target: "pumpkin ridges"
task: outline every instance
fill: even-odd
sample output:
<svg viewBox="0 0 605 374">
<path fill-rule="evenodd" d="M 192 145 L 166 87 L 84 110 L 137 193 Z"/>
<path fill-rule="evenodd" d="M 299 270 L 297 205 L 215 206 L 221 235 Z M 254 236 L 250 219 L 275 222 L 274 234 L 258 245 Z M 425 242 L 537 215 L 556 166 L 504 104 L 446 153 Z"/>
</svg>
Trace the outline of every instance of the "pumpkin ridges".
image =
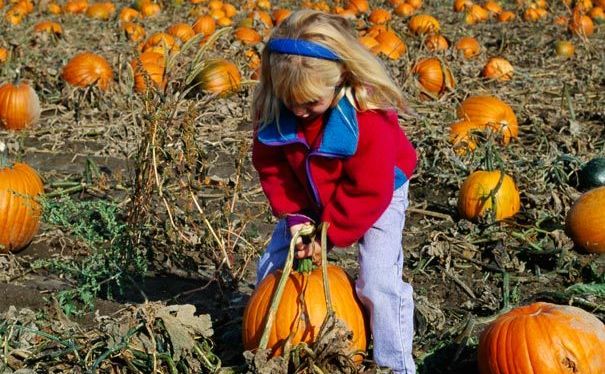
<svg viewBox="0 0 605 374">
<path fill-rule="evenodd" d="M 0 86 L 0 125 L 8 129 L 19 130 L 31 126 L 39 120 L 41 112 L 40 104 L 38 96 L 34 89 L 26 83 L 22 82 L 14 85 L 10 83 L 6 83 Z"/>
<path fill-rule="evenodd" d="M 297 331 L 293 334 L 292 343 L 296 345 L 301 338 L 312 338 L 318 333 L 327 309 L 325 305 L 321 269 L 317 269 L 307 275 L 296 272 L 291 273 L 286 284 L 281 302 L 277 311 L 275 322 L 269 334 L 268 346 L 275 353 L 281 352 L 280 343 L 301 323 Z M 262 281 L 254 292 L 244 312 L 243 329 L 243 337 L 245 349 L 253 349 L 257 347 L 266 321 L 264 316 L 268 313 L 270 301 L 283 271 L 279 270 L 270 274 Z M 333 307 L 338 318 L 344 320 L 348 327 L 354 331 L 361 323 L 363 331 L 354 335 L 354 343 L 357 336 L 360 345 L 352 345 L 352 349 L 365 349 L 365 324 L 361 305 L 356 298 L 352 305 L 352 300 L 348 300 L 346 305 L 335 304 L 341 299 L 333 296 L 339 294 L 344 298 L 345 292 L 350 295 L 354 286 L 351 281 L 341 268 L 328 264 L 328 275 Z M 302 324 L 299 318 L 293 317 L 301 312 L 298 301 L 300 291 L 305 280 L 308 282 L 304 298 L 307 314 Z M 346 279 L 346 283 L 340 283 L 342 279 Z"/>
<path fill-rule="evenodd" d="M 6 246 L 0 252 L 0 253 L 15 252 L 23 248 L 32 240 L 39 228 L 39 221 L 41 210 L 39 203 L 35 200 L 35 196 L 43 192 L 43 185 L 41 180 L 34 169 L 25 164 L 17 163 L 10 167 L 0 169 L 0 245 Z"/>
</svg>

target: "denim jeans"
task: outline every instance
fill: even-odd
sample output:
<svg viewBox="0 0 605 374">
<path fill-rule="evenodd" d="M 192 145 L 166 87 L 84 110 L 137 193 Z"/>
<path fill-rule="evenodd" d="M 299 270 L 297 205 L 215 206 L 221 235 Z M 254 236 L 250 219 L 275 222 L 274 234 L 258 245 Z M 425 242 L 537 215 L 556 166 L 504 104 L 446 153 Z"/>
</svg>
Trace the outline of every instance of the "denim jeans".
<svg viewBox="0 0 605 374">
<path fill-rule="evenodd" d="M 416 370 L 412 355 L 413 325 L 413 314 L 414 308 L 412 287 L 402 280 L 403 261 L 402 240 L 402 233 L 405 222 L 405 211 L 408 205 L 408 182 L 401 187 L 395 190 L 390 204 L 381 216 L 359 241 L 359 261 L 360 269 L 358 278 L 355 283 L 357 294 L 369 314 L 374 346 L 374 360 L 378 365 L 390 368 L 397 374 L 414 374 Z M 287 257 L 291 237 L 284 218 L 277 223 L 267 248 L 260 258 L 257 267 L 257 283 L 272 271 L 283 266 Z"/>
</svg>

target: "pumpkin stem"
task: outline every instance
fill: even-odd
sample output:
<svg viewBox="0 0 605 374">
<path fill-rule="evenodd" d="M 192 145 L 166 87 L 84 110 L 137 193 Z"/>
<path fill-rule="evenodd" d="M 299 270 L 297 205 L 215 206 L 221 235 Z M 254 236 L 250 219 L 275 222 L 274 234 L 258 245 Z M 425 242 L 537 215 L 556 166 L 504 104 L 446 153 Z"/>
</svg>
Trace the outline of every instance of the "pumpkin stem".
<svg viewBox="0 0 605 374">
<path fill-rule="evenodd" d="M 266 349 L 268 342 L 269 336 L 283 293 L 286 284 L 292 269 L 294 260 L 294 251 L 295 245 L 299 237 L 303 235 L 312 235 L 315 230 L 314 225 L 306 225 L 293 235 L 290 245 L 288 254 L 279 283 L 272 298 L 264 329 L 259 344 L 259 349 L 262 350 Z"/>
</svg>

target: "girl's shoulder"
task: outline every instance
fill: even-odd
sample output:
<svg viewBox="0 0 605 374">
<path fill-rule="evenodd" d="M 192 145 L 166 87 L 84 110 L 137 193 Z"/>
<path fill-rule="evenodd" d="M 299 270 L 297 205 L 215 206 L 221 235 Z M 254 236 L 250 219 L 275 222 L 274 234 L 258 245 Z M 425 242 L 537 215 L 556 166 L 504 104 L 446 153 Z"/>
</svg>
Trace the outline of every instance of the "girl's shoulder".
<svg viewBox="0 0 605 374">
<path fill-rule="evenodd" d="M 357 111 L 357 120 L 361 131 L 362 127 L 374 126 L 372 127 L 379 127 L 383 126 L 390 127 L 394 125 L 398 126 L 398 118 L 397 111 L 393 109 L 369 109 L 364 111 Z"/>
</svg>

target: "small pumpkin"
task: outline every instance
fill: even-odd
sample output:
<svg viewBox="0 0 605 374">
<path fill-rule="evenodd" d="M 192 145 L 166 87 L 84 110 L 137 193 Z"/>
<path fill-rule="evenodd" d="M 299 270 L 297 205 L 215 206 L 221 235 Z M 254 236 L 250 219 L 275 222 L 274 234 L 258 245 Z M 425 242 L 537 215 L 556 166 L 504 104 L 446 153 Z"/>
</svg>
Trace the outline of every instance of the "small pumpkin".
<svg viewBox="0 0 605 374">
<path fill-rule="evenodd" d="M 269 335 L 269 339 L 267 347 L 271 349 L 271 355 L 281 355 L 283 351 L 283 344 L 291 334 L 291 346 L 297 345 L 301 342 L 312 343 L 318 334 L 327 312 L 321 268 L 317 268 L 310 273 L 292 272 L 288 278 L 277 312 L 278 317 L 274 322 Z M 349 276 L 339 267 L 332 265 L 327 265 L 330 292 L 332 296 L 332 304 L 336 317 L 345 322 L 348 328 L 353 331 L 353 339 L 351 345 L 351 351 L 365 351 L 369 334 L 364 318 L 364 310 L 356 296 L 353 283 Z M 244 311 L 242 331 L 244 348 L 251 351 L 258 347 L 274 292 L 281 277 L 282 271 L 278 270 L 270 274 L 262 280 L 251 296 Z"/>
<path fill-rule="evenodd" d="M 63 68 L 62 77 L 65 81 L 71 85 L 79 87 L 87 87 L 91 85 L 95 85 L 102 90 L 106 91 L 113 79 L 113 71 L 107 60 L 103 57 L 97 54 L 90 52 L 82 52 L 73 57 Z"/>
<path fill-rule="evenodd" d="M 41 21 L 34 25 L 34 32 L 41 33 L 45 33 L 57 36 L 60 36 L 63 32 L 62 26 L 58 23 L 53 21 Z"/>
<path fill-rule="evenodd" d="M 465 19 L 465 23 L 471 25 L 487 21 L 489 18 L 490 12 L 484 8 L 477 4 L 473 4 L 466 10 Z"/>
<path fill-rule="evenodd" d="M 161 10 L 161 6 L 157 3 L 149 2 L 145 2 L 147 3 L 142 4 L 140 10 L 140 12 L 142 16 L 147 18 L 154 17 L 160 14 Z"/>
<path fill-rule="evenodd" d="M 200 90 L 224 96 L 239 90 L 241 79 L 241 75 L 236 65 L 232 62 L 228 60 L 219 58 L 208 61 L 197 76 L 195 80 Z"/>
<path fill-rule="evenodd" d="M 3 155 L 4 144 L 0 144 L 0 253 L 17 252 L 27 246 L 38 231 L 40 222 L 41 207 L 36 197 L 43 193 L 43 183 L 37 172 L 27 164 L 21 163 L 16 163 L 9 165 Z"/>
<path fill-rule="evenodd" d="M 605 213 L 605 187 L 597 187 L 586 192 L 577 199 L 568 213 L 566 220 L 566 231 L 576 245 L 591 253 L 605 253 Z"/>
<path fill-rule="evenodd" d="M 126 8 L 122 8 L 119 14 L 119 20 L 123 22 L 130 22 L 137 18 L 141 17 L 140 12 L 135 9 L 128 7 L 124 7 Z"/>
<path fill-rule="evenodd" d="M 447 50 L 449 48 L 449 44 L 446 38 L 439 34 L 430 34 L 425 40 L 424 44 L 427 49 L 432 52 L 443 51 Z"/>
<path fill-rule="evenodd" d="M 166 85 L 165 73 L 166 61 L 164 54 L 151 51 L 142 53 L 139 57 L 131 60 L 130 64 L 133 70 L 134 78 L 134 87 L 137 92 L 144 93 L 149 89 L 147 82 L 152 83 L 157 89 L 163 89 Z"/>
<path fill-rule="evenodd" d="M 418 35 L 434 33 L 438 33 L 440 30 L 440 25 L 437 19 L 430 15 L 424 14 L 412 16 L 408 22 L 408 27 L 410 31 L 414 34 Z"/>
<path fill-rule="evenodd" d="M 417 10 L 421 8 L 423 4 L 423 0 L 406 0 L 406 3 L 410 4 L 413 8 Z"/>
<path fill-rule="evenodd" d="M 477 356 L 480 374 L 524 374 L 528 373 L 541 374 L 605 373 L 605 326 L 598 318 L 582 309 L 572 306 L 538 302 L 525 306 L 517 307 L 506 313 L 501 315 L 484 329 L 480 336 Z"/>
<path fill-rule="evenodd" d="M 484 130 L 483 126 L 480 126 L 469 120 L 463 120 L 450 125 L 449 142 L 452 143 L 454 152 L 459 155 L 463 156 L 470 152 L 472 152 L 477 148 L 477 144 L 473 136 L 473 132 L 479 130 Z"/>
<path fill-rule="evenodd" d="M 437 98 L 447 90 L 453 90 L 455 83 L 452 73 L 445 63 L 444 63 L 438 58 L 433 57 L 431 58 L 424 58 L 417 62 L 412 69 L 412 73 L 415 78 L 417 83 L 420 87 L 422 92 L 428 96 L 433 98 Z"/>
<path fill-rule="evenodd" d="M 40 104 L 38 96 L 33 88 L 28 84 L 24 82 L 20 82 L 15 84 L 7 83 L 0 85 L 0 125 L 6 129 L 15 130 L 19 130 L 30 127 L 39 120 L 41 112 Z"/>
<path fill-rule="evenodd" d="M 167 33 L 161 32 L 156 32 L 148 37 L 148 39 L 142 44 L 141 48 L 141 52 L 154 51 L 160 53 L 172 53 L 176 52 L 180 50 L 179 44 L 177 42 L 176 38 L 171 35 Z"/>
<path fill-rule="evenodd" d="M 86 0 L 68 0 L 64 5 L 63 9 L 65 13 L 74 14 L 78 14 L 85 13 L 87 8 L 88 8 L 88 1 Z"/>
<path fill-rule="evenodd" d="M 142 26 L 132 22 L 122 22 L 121 26 L 124 31 L 129 39 L 129 40 L 134 41 L 138 41 L 142 40 L 145 36 L 146 32 Z"/>
<path fill-rule="evenodd" d="M 197 34 L 201 34 L 207 37 L 211 35 L 215 32 L 216 28 L 216 21 L 211 17 L 207 15 L 204 15 L 197 18 L 194 23 L 192 28 Z"/>
<path fill-rule="evenodd" d="M 399 16 L 404 17 L 408 17 L 414 14 L 416 10 L 414 7 L 407 3 L 402 3 L 395 8 L 394 13 Z"/>
<path fill-rule="evenodd" d="M 276 8 L 271 12 L 272 19 L 275 25 L 278 25 L 289 16 L 292 12 L 291 10 L 283 8 Z"/>
<path fill-rule="evenodd" d="M 573 56 L 575 52 L 575 48 L 574 44 L 570 41 L 561 40 L 556 42 L 555 47 L 555 51 L 558 57 L 569 58 L 573 57 Z"/>
<path fill-rule="evenodd" d="M 243 44 L 252 46 L 257 44 L 261 42 L 262 38 L 258 32 L 252 28 L 244 27 L 239 27 L 234 31 L 234 35 L 236 39 L 242 42 Z"/>
<path fill-rule="evenodd" d="M 512 22 L 516 17 L 515 13 L 514 13 L 511 11 L 503 11 L 497 15 L 497 20 L 502 23 Z"/>
<path fill-rule="evenodd" d="M 464 100 L 457 109 L 457 114 L 458 118 L 468 120 L 475 123 L 480 126 L 484 126 L 488 127 L 499 134 L 503 144 L 508 144 L 511 138 L 518 138 L 518 123 L 515 113 L 509 105 L 494 96 L 471 96 Z"/>
<path fill-rule="evenodd" d="M 391 20 L 391 13 L 387 10 L 383 8 L 376 8 L 371 11 L 371 12 L 368 18 L 368 21 L 373 24 L 384 24 Z"/>
<path fill-rule="evenodd" d="M 499 81 L 511 81 L 514 71 L 514 69 L 510 62 L 504 58 L 500 57 L 493 57 L 488 60 L 482 71 L 481 75 L 486 78 Z"/>
<path fill-rule="evenodd" d="M 591 160 L 584 165 L 583 165 L 578 174 L 578 180 L 579 188 L 583 190 L 588 190 L 597 187 L 605 186 L 605 157 L 598 157 Z"/>
<path fill-rule="evenodd" d="M 473 37 L 463 37 L 458 40 L 455 46 L 456 50 L 460 52 L 465 59 L 470 59 L 478 55 L 481 51 L 481 47 L 478 41 Z"/>
<path fill-rule="evenodd" d="M 102 2 L 90 4 L 86 11 L 86 15 L 90 18 L 101 20 L 108 20 L 112 17 L 115 12 L 115 5 L 110 2 Z"/>
<path fill-rule="evenodd" d="M 3 47 L 0 47 L 0 63 L 3 63 L 9 60 L 10 54 L 9 50 Z"/>
<path fill-rule="evenodd" d="M 166 33 L 178 39 L 183 43 L 187 42 L 189 40 L 194 37 L 196 33 L 190 25 L 185 23 L 175 23 L 169 27 L 166 31 Z"/>
<path fill-rule="evenodd" d="M 598 7 L 594 7 L 590 10 L 589 15 L 592 19 L 598 23 L 601 23 L 605 21 L 605 12 L 604 8 L 597 6 Z"/>
<path fill-rule="evenodd" d="M 582 37 L 587 37 L 591 36 L 594 32 L 594 24 L 591 18 L 587 16 L 580 13 L 576 13 L 571 17 L 569 25 L 569 29 L 572 33 Z"/>
<path fill-rule="evenodd" d="M 392 60 L 396 60 L 400 58 L 402 54 L 405 54 L 407 50 L 407 46 L 399 36 L 392 31 L 384 31 L 375 36 L 375 40 L 380 44 L 373 50 L 377 53 L 381 53 Z"/>
<path fill-rule="evenodd" d="M 462 12 L 468 8 L 473 5 L 473 4 L 472 0 L 454 0 L 453 7 L 454 12 Z"/>
<path fill-rule="evenodd" d="M 60 5 L 54 2 L 52 2 L 48 4 L 46 8 L 46 11 L 51 14 L 57 15 L 61 14 L 63 10 L 62 9 Z"/>
<path fill-rule="evenodd" d="M 367 13 L 369 10 L 369 5 L 367 0 L 349 0 L 347 5 L 345 8 L 351 9 L 355 11 L 358 14 L 363 13 Z"/>
<path fill-rule="evenodd" d="M 503 10 L 501 5 L 497 2 L 493 0 L 489 0 L 484 3 L 483 8 L 492 14 L 498 15 L 498 14 L 502 13 Z"/>
<path fill-rule="evenodd" d="M 485 217 L 490 211 L 496 221 L 502 220 L 514 216 L 520 209 L 520 196 L 516 184 L 510 176 L 500 171 L 485 171 L 482 170 L 471 173 L 463 183 L 460 189 L 458 200 L 458 210 L 461 216 L 469 220 L 475 220 L 481 217 Z"/>
</svg>

